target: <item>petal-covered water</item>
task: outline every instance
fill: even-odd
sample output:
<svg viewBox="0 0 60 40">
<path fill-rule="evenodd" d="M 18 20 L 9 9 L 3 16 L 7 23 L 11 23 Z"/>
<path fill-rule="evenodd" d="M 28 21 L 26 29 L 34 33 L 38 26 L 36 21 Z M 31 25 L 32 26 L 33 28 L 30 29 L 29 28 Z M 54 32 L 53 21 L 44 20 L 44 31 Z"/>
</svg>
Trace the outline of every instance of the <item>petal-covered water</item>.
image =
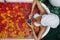
<svg viewBox="0 0 60 40">
<path fill-rule="evenodd" d="M 31 10 L 32 4 L 30 3 L 0 3 L 0 38 L 29 38 L 27 37 L 32 36 L 32 33 L 28 31 L 30 31 L 31 30 L 27 24 L 26 21 L 27 20 Z M 36 6 L 33 13 L 39 12 L 37 7 Z M 35 31 L 38 32 L 39 30 L 39 28 L 34 27 Z"/>
</svg>

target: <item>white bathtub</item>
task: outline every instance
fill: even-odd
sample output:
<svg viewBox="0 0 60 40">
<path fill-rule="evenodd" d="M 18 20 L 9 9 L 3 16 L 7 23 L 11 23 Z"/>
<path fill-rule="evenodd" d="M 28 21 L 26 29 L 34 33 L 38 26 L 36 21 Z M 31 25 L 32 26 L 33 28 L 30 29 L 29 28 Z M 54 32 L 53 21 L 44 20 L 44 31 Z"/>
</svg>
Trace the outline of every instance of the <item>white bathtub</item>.
<svg viewBox="0 0 60 40">
<path fill-rule="evenodd" d="M 26 2 L 30 3 L 31 2 L 32 4 L 33 0 L 28 0 L 30 1 L 26 0 L 25 1 L 23 0 L 17 0 L 19 1 L 15 0 L 5 0 L 8 2 Z M 46 36 L 48 33 L 50 29 L 50 27 L 47 27 L 47 28 L 43 35 L 42 34 L 42 38 Z M 45 4 L 42 3 L 42 5 L 45 9 L 48 14 L 50 14 L 50 12 L 48 8 Z M 33 39 L 0 39 L 3 40 L 35 40 Z"/>
</svg>

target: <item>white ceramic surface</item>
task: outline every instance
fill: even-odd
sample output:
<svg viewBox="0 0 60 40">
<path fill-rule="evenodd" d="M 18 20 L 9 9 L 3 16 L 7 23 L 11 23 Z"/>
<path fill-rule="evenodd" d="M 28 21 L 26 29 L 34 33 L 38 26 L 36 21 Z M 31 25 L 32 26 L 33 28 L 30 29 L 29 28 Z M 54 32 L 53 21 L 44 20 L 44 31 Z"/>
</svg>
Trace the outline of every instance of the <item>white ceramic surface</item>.
<svg viewBox="0 0 60 40">
<path fill-rule="evenodd" d="M 5 0 L 8 2 L 33 2 L 33 0 Z"/>
<path fill-rule="evenodd" d="M 49 1 L 53 6 L 60 7 L 60 0 L 49 0 Z"/>
<path fill-rule="evenodd" d="M 35 40 L 33 39 L 0 39 L 1 40 Z"/>
<path fill-rule="evenodd" d="M 42 38 L 46 36 L 48 33 L 50 29 L 50 27 L 47 27 L 45 32 L 43 33 Z M 49 15 L 50 13 L 50 12 L 48 8 L 45 4 L 41 3 L 43 7 L 46 11 Z"/>
<path fill-rule="evenodd" d="M 0 2 L 4 2 L 4 0 L 0 0 Z"/>
</svg>

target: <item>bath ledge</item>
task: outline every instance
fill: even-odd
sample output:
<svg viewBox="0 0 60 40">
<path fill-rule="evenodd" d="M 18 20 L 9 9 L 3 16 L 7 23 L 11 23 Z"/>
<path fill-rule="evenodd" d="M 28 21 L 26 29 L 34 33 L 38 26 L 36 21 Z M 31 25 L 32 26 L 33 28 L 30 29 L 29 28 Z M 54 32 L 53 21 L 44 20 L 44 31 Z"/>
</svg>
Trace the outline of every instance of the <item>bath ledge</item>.
<svg viewBox="0 0 60 40">
<path fill-rule="evenodd" d="M 35 40 L 33 39 L 0 39 L 1 40 Z"/>
</svg>

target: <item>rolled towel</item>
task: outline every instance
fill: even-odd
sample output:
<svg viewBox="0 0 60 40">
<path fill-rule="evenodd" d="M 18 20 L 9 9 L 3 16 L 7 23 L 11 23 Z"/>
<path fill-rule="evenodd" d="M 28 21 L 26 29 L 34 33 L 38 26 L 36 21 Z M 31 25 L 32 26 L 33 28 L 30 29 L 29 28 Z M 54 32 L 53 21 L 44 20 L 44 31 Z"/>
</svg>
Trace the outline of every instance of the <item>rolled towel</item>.
<svg viewBox="0 0 60 40">
<path fill-rule="evenodd" d="M 52 28 L 56 28 L 59 24 L 59 17 L 57 15 L 53 14 L 49 15 L 43 15 L 41 20 L 41 24 L 45 26 L 50 26 Z"/>
<path fill-rule="evenodd" d="M 40 24 L 36 22 L 34 22 L 34 25 L 38 27 L 41 25 L 42 24 Z"/>
<path fill-rule="evenodd" d="M 40 16 L 37 12 L 33 17 L 34 18 L 36 18 Z"/>
</svg>

